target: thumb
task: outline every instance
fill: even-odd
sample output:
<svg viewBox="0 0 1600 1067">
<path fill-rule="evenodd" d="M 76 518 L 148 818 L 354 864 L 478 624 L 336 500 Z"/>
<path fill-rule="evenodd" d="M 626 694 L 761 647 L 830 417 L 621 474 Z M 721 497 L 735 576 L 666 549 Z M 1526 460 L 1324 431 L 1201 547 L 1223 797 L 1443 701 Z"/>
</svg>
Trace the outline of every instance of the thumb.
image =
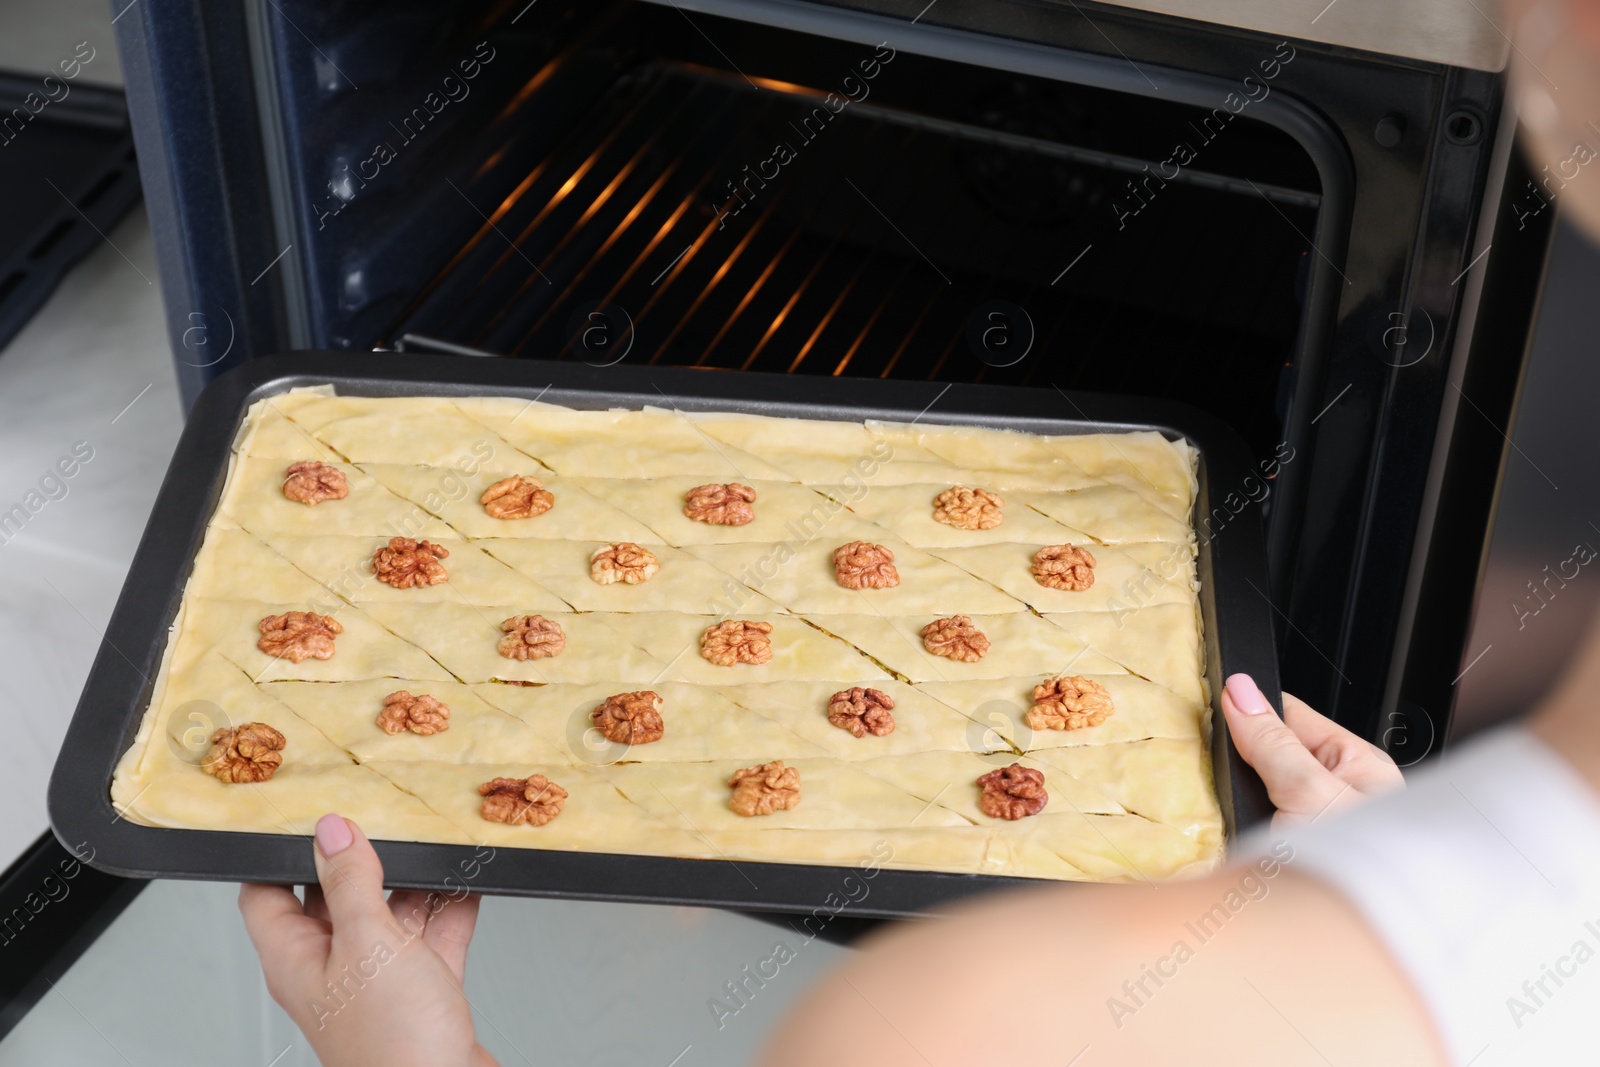
<svg viewBox="0 0 1600 1067">
<path fill-rule="evenodd" d="M 316 823 L 314 838 L 314 857 L 320 885 L 336 938 L 359 934 L 380 924 L 387 924 L 390 914 L 384 898 L 382 865 L 370 842 L 355 823 L 331 812 Z"/>
<path fill-rule="evenodd" d="M 1281 813 L 1296 815 L 1319 814 L 1349 787 L 1326 769 L 1274 710 L 1249 675 L 1237 674 L 1227 678 L 1222 703 L 1233 742 L 1243 758 L 1262 778 L 1271 800 Z"/>
</svg>

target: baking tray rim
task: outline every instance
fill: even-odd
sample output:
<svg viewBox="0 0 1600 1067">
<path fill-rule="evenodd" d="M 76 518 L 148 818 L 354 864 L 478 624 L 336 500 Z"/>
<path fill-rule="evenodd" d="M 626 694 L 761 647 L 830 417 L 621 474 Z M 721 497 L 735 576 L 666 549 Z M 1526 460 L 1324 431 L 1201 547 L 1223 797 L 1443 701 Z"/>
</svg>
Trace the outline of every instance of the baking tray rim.
<svg viewBox="0 0 1600 1067">
<path fill-rule="evenodd" d="M 394 353 L 296 352 L 256 358 L 221 376 L 205 390 L 190 413 L 69 726 L 48 787 L 53 832 L 69 846 L 82 841 L 93 851 L 87 863 L 129 877 L 308 884 L 317 880 L 310 850 L 299 836 L 222 830 L 160 829 L 124 820 L 109 800 L 110 777 L 141 723 L 194 559 L 219 500 L 238 428 L 251 402 L 309 385 L 332 385 L 341 396 L 526 396 L 577 407 L 636 407 L 646 405 L 812 418 L 884 419 L 1065 433 L 1152 431 L 1188 440 L 1200 454 L 1194 518 L 1213 513 L 1223 487 L 1243 487 L 1253 474 L 1242 441 L 1216 418 L 1175 401 L 980 384 L 801 377 Z M 1051 879 L 874 867 L 865 856 L 861 867 L 375 840 L 388 886 L 620 902 L 670 903 L 803 914 L 828 913 L 847 877 L 870 879 L 869 893 L 846 903 L 851 915 L 904 918 L 985 889 L 1062 884 Z M 1222 678 L 1237 671 L 1252 674 L 1281 715 L 1272 608 L 1266 597 L 1266 555 L 1257 501 L 1229 489 L 1221 527 L 1199 541 L 1203 642 L 1212 704 L 1212 763 L 1228 839 L 1269 816 L 1273 810 L 1259 777 L 1239 757 L 1218 706 Z"/>
</svg>

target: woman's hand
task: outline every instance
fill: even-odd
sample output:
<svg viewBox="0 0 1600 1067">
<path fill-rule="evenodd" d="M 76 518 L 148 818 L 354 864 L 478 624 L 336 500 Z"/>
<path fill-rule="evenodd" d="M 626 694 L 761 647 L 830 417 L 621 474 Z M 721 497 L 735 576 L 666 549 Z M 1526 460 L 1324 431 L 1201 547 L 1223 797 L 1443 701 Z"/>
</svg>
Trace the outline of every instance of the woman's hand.
<svg viewBox="0 0 1600 1067">
<path fill-rule="evenodd" d="M 479 906 L 478 896 L 396 890 L 385 902 L 380 858 L 358 825 L 330 813 L 316 823 L 314 853 L 320 888 L 307 886 L 303 906 L 289 887 L 243 884 L 239 900 L 247 931 L 259 955 L 269 992 L 302 1030 L 325 1067 L 353 1067 L 378 1063 L 393 1067 L 493 1067 L 495 1061 L 475 1040 L 471 1009 L 462 991 L 464 965 Z"/>
<path fill-rule="evenodd" d="M 1372 796 L 1404 786 L 1403 776 L 1388 754 L 1326 718 L 1294 696 L 1283 693 L 1284 717 L 1281 721 L 1252 679 L 1243 673 L 1228 677 L 1221 701 L 1233 742 L 1246 762 L 1259 773 L 1277 810 L 1272 823 L 1275 828 L 1316 820 L 1325 813 L 1353 806 Z"/>
</svg>

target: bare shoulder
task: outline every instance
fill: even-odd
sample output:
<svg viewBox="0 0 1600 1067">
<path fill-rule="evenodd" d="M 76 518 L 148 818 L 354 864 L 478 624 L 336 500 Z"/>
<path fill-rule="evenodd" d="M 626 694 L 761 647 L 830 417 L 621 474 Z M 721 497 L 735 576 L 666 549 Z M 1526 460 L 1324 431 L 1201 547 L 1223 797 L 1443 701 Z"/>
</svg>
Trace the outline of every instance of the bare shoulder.
<svg viewBox="0 0 1600 1067">
<path fill-rule="evenodd" d="M 871 940 L 851 962 L 824 980 L 778 1030 L 760 1062 L 766 1067 L 867 1064 L 882 1067 L 983 1063 L 1119 1064 L 1384 1062 L 1425 1065 L 1446 1063 L 1419 999 L 1364 921 L 1336 892 L 1292 870 L 1292 863 L 1230 868 L 1204 879 L 1150 887 L 1077 885 L 1027 891 L 957 908 L 940 919 L 895 927 Z"/>
</svg>

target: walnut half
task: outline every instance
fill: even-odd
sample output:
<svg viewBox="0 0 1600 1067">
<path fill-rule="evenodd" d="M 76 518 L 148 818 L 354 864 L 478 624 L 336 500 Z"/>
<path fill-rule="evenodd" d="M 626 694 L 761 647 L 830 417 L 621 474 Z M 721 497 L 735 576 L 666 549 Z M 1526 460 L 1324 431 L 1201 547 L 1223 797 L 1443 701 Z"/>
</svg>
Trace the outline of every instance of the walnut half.
<svg viewBox="0 0 1600 1067">
<path fill-rule="evenodd" d="M 553 657 L 561 653 L 565 646 L 565 634 L 559 623 L 539 615 L 517 615 L 503 621 L 499 628 L 504 635 L 498 643 L 499 654 L 504 657 L 521 661 Z"/>
<path fill-rule="evenodd" d="M 631 542 L 619 542 L 598 549 L 592 554 L 590 576 L 595 582 L 604 585 L 620 582 L 631 584 L 642 584 L 659 571 L 660 567 L 657 557 L 651 551 Z"/>
<path fill-rule="evenodd" d="M 733 620 L 726 620 L 705 629 L 700 640 L 701 656 L 716 665 L 731 666 L 741 662 L 757 665 L 771 661 L 773 653 L 770 635 L 773 628 L 771 623 Z"/>
<path fill-rule="evenodd" d="M 1079 675 L 1062 678 L 1054 678 L 1035 686 L 1033 693 L 1034 704 L 1026 714 L 1025 721 L 1031 729 L 1067 730 L 1097 726 L 1113 713 L 1114 708 L 1109 692 L 1097 683 Z"/>
<path fill-rule="evenodd" d="M 491 517 L 504 520 L 512 520 L 539 516 L 554 507 L 555 499 L 551 492 L 543 488 L 538 478 L 516 475 L 499 480 L 487 488 L 480 497 L 480 503 Z"/>
<path fill-rule="evenodd" d="M 878 589 L 899 586 L 899 575 L 893 563 L 894 553 L 882 545 L 860 541 L 855 541 L 840 546 L 835 550 L 833 558 L 838 584 L 848 589 L 874 588 Z"/>
<path fill-rule="evenodd" d="M 978 662 L 992 646 L 989 638 L 973 624 L 971 618 L 965 615 L 957 615 L 943 619 L 937 619 L 925 626 L 920 632 L 925 648 L 929 653 L 966 662 Z"/>
<path fill-rule="evenodd" d="M 427 736 L 449 729 L 450 708 L 431 695 L 415 696 L 403 690 L 391 693 L 385 698 L 383 707 L 377 718 L 377 725 L 389 734 L 396 735 L 408 731 L 420 735 Z"/>
<path fill-rule="evenodd" d="M 268 781 L 283 763 L 282 751 L 286 746 L 286 738 L 274 728 L 263 723 L 249 722 L 234 728 L 220 728 L 211 737 L 212 746 L 199 764 L 204 772 L 228 783 L 254 783 Z"/>
<path fill-rule="evenodd" d="M 775 761 L 737 770 L 728 781 L 732 791 L 729 806 L 737 814 L 748 817 L 771 814 L 775 811 L 793 809 L 800 801 L 800 777 L 797 769 L 785 767 L 783 761 Z"/>
<path fill-rule="evenodd" d="M 289 466 L 285 471 L 285 480 L 282 486 L 283 495 L 290 500 L 313 506 L 325 500 L 346 498 L 349 492 L 347 477 L 341 469 L 316 461 L 300 461 Z"/>
<path fill-rule="evenodd" d="M 983 813 L 995 818 L 1014 820 L 1038 814 L 1048 803 L 1048 794 L 1044 787 L 1044 776 L 1042 772 L 1014 763 L 1009 766 L 992 771 L 978 778 L 976 784 L 983 788 L 978 803 Z"/>
<path fill-rule="evenodd" d="M 859 739 L 869 733 L 875 736 L 884 736 L 894 731 L 895 722 L 891 712 L 896 703 L 888 694 L 872 688 L 855 687 L 832 694 L 827 710 L 827 716 L 830 723 L 847 731 Z"/>
<path fill-rule="evenodd" d="M 741 526 L 752 522 L 755 517 L 752 504 L 756 499 L 756 492 L 752 487 L 737 483 L 716 484 L 712 483 L 691 488 L 686 494 L 684 513 L 689 519 L 715 525 Z"/>
<path fill-rule="evenodd" d="M 342 625 L 332 617 L 304 611 L 292 611 L 262 618 L 257 625 L 261 635 L 256 645 L 263 652 L 274 657 L 287 659 L 296 664 L 308 658 L 327 660 L 334 656 L 336 636 L 342 632 Z"/>
<path fill-rule="evenodd" d="M 621 744 L 643 744 L 660 740 L 664 735 L 664 722 L 660 712 L 663 705 L 663 699 L 654 691 L 637 691 L 617 694 L 609 697 L 591 713 L 594 726 L 610 741 Z"/>
<path fill-rule="evenodd" d="M 541 827 L 560 814 L 568 792 L 542 775 L 535 774 L 523 779 L 498 777 L 479 786 L 478 791 L 484 798 L 480 808 L 480 816 L 485 820 L 502 822 L 510 825 L 527 824 Z"/>
<path fill-rule="evenodd" d="M 1083 591 L 1094 585 L 1094 570 L 1096 562 L 1092 554 L 1084 548 L 1069 544 L 1042 547 L 1035 555 L 1032 562 L 1032 573 L 1037 583 L 1050 588 L 1067 591 Z"/>
<path fill-rule="evenodd" d="M 376 551 L 371 562 L 371 568 L 378 580 L 399 589 L 435 585 L 448 580 L 448 573 L 439 561 L 449 556 L 449 551 L 435 543 L 400 537 L 395 537 Z"/>
<path fill-rule="evenodd" d="M 956 486 L 939 494 L 933 501 L 933 518 L 937 521 L 953 527 L 970 530 L 987 530 L 999 526 L 1003 520 L 1003 498 L 984 489 Z"/>
</svg>

